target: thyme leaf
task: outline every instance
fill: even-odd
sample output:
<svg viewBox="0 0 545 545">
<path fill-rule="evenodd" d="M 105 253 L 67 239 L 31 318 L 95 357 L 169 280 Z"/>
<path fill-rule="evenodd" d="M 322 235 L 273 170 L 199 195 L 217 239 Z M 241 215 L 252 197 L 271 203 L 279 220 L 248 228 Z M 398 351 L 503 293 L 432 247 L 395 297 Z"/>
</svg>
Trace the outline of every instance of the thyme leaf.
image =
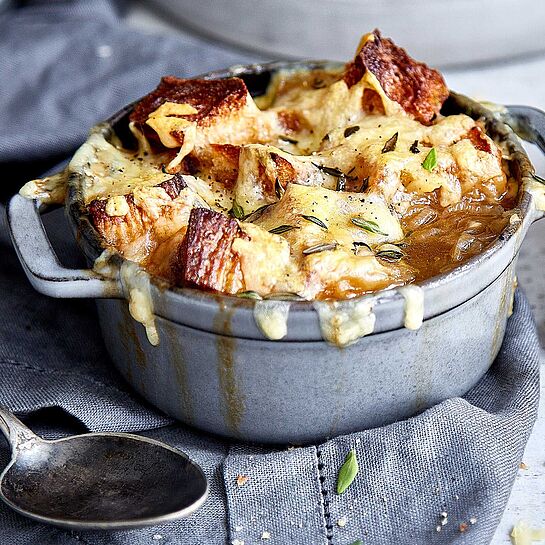
<svg viewBox="0 0 545 545">
<path fill-rule="evenodd" d="M 413 154 L 417 154 L 420 153 L 420 149 L 418 148 L 419 142 L 417 138 L 412 144 L 409 149 Z"/>
<path fill-rule="evenodd" d="M 257 300 L 261 300 L 262 298 L 257 292 L 250 290 L 246 291 L 245 291 L 237 293 L 236 296 L 240 298 L 252 299 Z"/>
<path fill-rule="evenodd" d="M 346 181 L 353 181 L 357 180 L 357 176 L 351 176 L 350 174 L 355 170 L 355 166 L 352 167 L 349 172 L 345 174 L 339 169 L 335 167 L 329 167 L 317 164 L 312 162 L 313 166 L 325 173 L 334 177 L 338 178 L 336 189 L 338 191 L 344 191 L 346 185 Z"/>
<path fill-rule="evenodd" d="M 285 189 L 283 187 L 280 183 L 278 178 L 276 178 L 275 183 L 275 191 L 276 197 L 280 200 L 284 194 L 285 193 Z"/>
<path fill-rule="evenodd" d="M 432 147 L 426 156 L 423 162 L 422 163 L 422 167 L 430 172 L 437 166 L 437 155 L 436 151 L 434 147 Z"/>
<path fill-rule="evenodd" d="M 281 234 L 288 232 L 294 229 L 296 229 L 299 227 L 284 224 L 269 230 L 269 233 L 276 234 L 280 235 Z"/>
<path fill-rule="evenodd" d="M 307 215 L 301 214 L 301 215 L 304 219 L 317 225 L 323 229 L 327 230 L 328 228 L 326 224 L 323 221 L 316 217 L 311 215 Z"/>
<path fill-rule="evenodd" d="M 360 127 L 357 125 L 353 126 L 351 126 L 346 128 L 344 131 L 344 137 L 347 138 L 349 137 L 360 130 Z"/>
<path fill-rule="evenodd" d="M 315 78 L 312 83 L 311 86 L 315 89 L 320 89 L 325 87 L 326 85 L 325 81 L 323 79 L 319 78 Z"/>
<path fill-rule="evenodd" d="M 329 175 L 336 177 L 340 177 L 344 175 L 342 171 L 339 169 L 335 167 L 329 167 L 312 162 L 313 166 L 314 166 L 323 172 Z"/>
<path fill-rule="evenodd" d="M 232 208 L 229 211 L 229 215 L 239 220 L 243 220 L 245 216 L 245 214 L 243 208 L 238 204 L 236 200 L 233 200 Z"/>
<path fill-rule="evenodd" d="M 339 471 L 337 481 L 337 486 L 336 490 L 339 495 L 345 492 L 354 480 L 359 470 L 356 454 L 354 449 L 351 449 L 348 453 L 342 466 Z"/>
<path fill-rule="evenodd" d="M 385 153 L 390 152 L 395 150 L 398 138 L 398 132 L 396 132 L 384 145 L 382 149 L 381 153 Z"/>
<path fill-rule="evenodd" d="M 372 252 L 373 251 L 371 247 L 366 243 L 361 241 L 354 241 L 353 243 L 354 249 L 354 253 L 357 255 L 358 248 L 361 247 L 367 248 L 368 250 Z"/>
<path fill-rule="evenodd" d="M 396 262 L 402 259 L 405 255 L 401 249 L 395 245 L 391 244 L 387 244 L 380 247 L 375 256 L 389 262 Z"/>
<path fill-rule="evenodd" d="M 265 211 L 267 209 L 275 203 L 270 203 L 260 207 L 245 217 L 245 221 L 250 222 L 252 222 L 259 218 Z"/>
<path fill-rule="evenodd" d="M 296 145 L 300 142 L 299 141 L 288 136 L 282 135 L 278 138 L 289 143 Z"/>
<path fill-rule="evenodd" d="M 360 192 L 363 192 L 367 190 L 369 183 L 369 175 L 362 180 L 361 188 L 360 186 Z"/>
<path fill-rule="evenodd" d="M 335 250 L 338 245 L 338 243 L 334 242 L 332 243 L 323 243 L 314 245 L 303 250 L 302 252 L 304 255 L 308 255 L 321 252 L 324 251 Z"/>
<path fill-rule="evenodd" d="M 267 300 L 276 299 L 274 300 L 295 301 L 301 301 L 306 300 L 296 293 L 292 292 L 276 292 L 264 296 L 263 299 Z"/>
<path fill-rule="evenodd" d="M 380 230 L 379 225 L 375 222 L 371 220 L 367 220 L 363 218 L 357 217 L 353 217 L 355 218 L 351 218 L 351 222 L 358 227 L 372 233 L 381 235 L 388 236 L 387 234 Z"/>
</svg>

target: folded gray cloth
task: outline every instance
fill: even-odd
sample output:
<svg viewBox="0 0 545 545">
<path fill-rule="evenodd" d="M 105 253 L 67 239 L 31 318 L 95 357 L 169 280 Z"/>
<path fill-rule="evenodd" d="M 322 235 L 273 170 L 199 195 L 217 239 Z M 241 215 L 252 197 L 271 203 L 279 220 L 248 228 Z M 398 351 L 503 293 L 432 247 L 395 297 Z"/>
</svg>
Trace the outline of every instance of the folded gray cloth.
<svg viewBox="0 0 545 545">
<path fill-rule="evenodd" d="M 90 430 L 139 431 L 179 448 L 201 464 L 211 483 L 211 494 L 204 507 L 187 519 L 144 530 L 111 533 L 89 532 L 82 534 L 51 528 L 24 519 L 0 505 L 1 543 L 36 545 L 82 543 L 90 545 L 162 543 L 189 544 L 261 543 L 270 534 L 269 544 L 348 545 L 361 538 L 368 545 L 414 544 L 428 545 L 449 543 L 479 545 L 488 543 L 505 507 L 523 450 L 536 416 L 539 386 L 539 342 L 526 298 L 518 291 L 500 355 L 486 376 L 465 397 L 449 400 L 410 420 L 337 438 L 320 445 L 280 449 L 228 442 L 173 423 L 132 393 L 113 368 L 102 343 L 94 306 L 87 302 L 49 299 L 34 292 L 26 280 L 4 232 L 0 244 L 3 258 L 0 265 L 0 403 L 22 414 L 44 407 L 59 407 L 78 420 L 59 420 L 59 412 L 44 413 L 34 429 L 48 436 L 81 431 L 78 421 Z M 342 495 L 335 494 L 337 472 L 350 448 L 356 449 L 360 470 L 352 486 Z M 50 223 L 62 233 L 62 216 L 57 213 Z M 0 450 L 1 464 L 7 463 L 8 452 L 4 444 Z M 236 485 L 239 474 L 249 478 L 243 486 Z M 448 513 L 448 524 L 441 526 L 441 512 Z M 467 532 L 460 532 L 460 524 L 468 524 Z"/>
<path fill-rule="evenodd" d="M 368 545 L 430 545 L 447 543 L 481 545 L 489 543 L 507 501 L 515 474 L 537 411 L 539 379 L 539 344 L 527 301 L 519 291 L 500 354 L 485 378 L 463 398 L 451 399 L 407 421 L 338 438 L 325 443 L 298 448 L 274 448 L 228 442 L 172 422 L 133 393 L 114 370 L 103 345 L 92 302 L 51 300 L 34 292 L 26 280 L 4 231 L 0 237 L 0 403 L 31 418 L 35 429 L 50 438 L 84 429 L 140 432 L 181 449 L 202 466 L 210 482 L 211 495 L 203 507 L 188 519 L 142 530 L 122 532 L 72 532 L 31 522 L 0 505 L 0 543 L 28 545 L 69 544 L 103 545 L 180 544 L 216 544 L 349 545 L 359 540 Z M 84 136 L 89 125 L 152 88 L 163 73 L 187 75 L 249 59 L 193 38 L 155 37 L 124 28 L 107 1 L 35 3 L 0 16 L 0 113 L 0 161 L 40 159 L 73 148 Z M 361 470 L 343 495 L 335 494 L 337 473 L 351 447 L 355 449 Z M 0 447 L 0 464 L 7 463 L 9 453 L 4 443 Z M 50 223 L 62 233 L 64 228 L 59 215 Z M 64 245 L 64 261 L 74 259 L 68 243 Z M 236 483 L 240 475 L 248 478 L 242 486 Z"/>
<path fill-rule="evenodd" d="M 203 72 L 236 64 L 256 61 L 257 55 L 253 57 L 188 36 L 154 35 L 135 30 L 122 24 L 108 1 L 98 0 L 93 2 L 37 2 L 32 7 L 10 10 L 0 16 L 0 79 L 2 86 L 0 101 L 2 120 L 0 127 L 0 160 L 5 161 L 40 159 L 64 151 L 70 151 L 84 139 L 90 126 L 114 113 L 127 103 L 142 96 L 155 87 L 163 75 L 194 76 Z"/>
</svg>

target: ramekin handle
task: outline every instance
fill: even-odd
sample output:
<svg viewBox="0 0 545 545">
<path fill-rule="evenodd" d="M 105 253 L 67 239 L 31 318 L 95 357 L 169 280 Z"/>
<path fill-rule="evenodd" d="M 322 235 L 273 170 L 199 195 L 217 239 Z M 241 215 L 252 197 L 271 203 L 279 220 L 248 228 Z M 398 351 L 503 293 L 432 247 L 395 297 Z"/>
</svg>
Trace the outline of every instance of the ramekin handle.
<svg viewBox="0 0 545 545">
<path fill-rule="evenodd" d="M 505 106 L 507 111 L 502 117 L 504 122 L 511 126 L 511 127 L 520 138 L 537 146 L 544 155 L 545 153 L 545 112 L 539 109 L 533 107 L 516 105 Z M 533 221 L 539 220 L 545 216 L 545 211 L 541 209 L 536 208 L 533 219 Z M 545 184 L 545 180 L 540 176 L 535 175 L 536 180 Z"/>
<path fill-rule="evenodd" d="M 122 289 L 119 281 L 105 278 L 88 269 L 72 269 L 66 268 L 61 264 L 50 243 L 41 219 L 39 201 L 30 200 L 20 195 L 14 195 L 10 201 L 6 209 L 8 227 L 14 247 L 25 272 L 33 287 L 40 293 L 57 298 L 109 298 L 122 297 Z"/>
</svg>

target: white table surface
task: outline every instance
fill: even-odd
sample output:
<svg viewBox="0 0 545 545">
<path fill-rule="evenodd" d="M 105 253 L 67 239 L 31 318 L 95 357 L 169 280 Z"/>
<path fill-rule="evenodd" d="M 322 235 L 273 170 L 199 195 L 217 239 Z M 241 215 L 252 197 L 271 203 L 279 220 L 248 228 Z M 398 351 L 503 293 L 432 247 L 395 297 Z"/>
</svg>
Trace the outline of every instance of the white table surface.
<svg viewBox="0 0 545 545">
<path fill-rule="evenodd" d="M 545 109 L 545 55 L 519 62 L 444 72 L 449 87 L 469 96 L 503 104 L 525 104 Z M 507 508 L 497 530 L 491 545 L 505 545 L 511 543 L 509 535 L 513 526 L 520 520 L 524 520 L 534 527 L 545 527 L 545 403 L 541 404 L 537 420 L 522 460 L 528 469 L 519 469 Z M 541 342 L 545 346 L 545 261 L 545 219 L 533 226 L 522 248 L 517 272 L 520 285 L 524 287 L 532 306 L 539 329 Z M 183 32 L 172 24 L 155 16 L 140 3 L 130 8 L 127 19 L 131 25 L 152 30 L 165 30 L 169 32 Z M 545 175 L 545 159 L 534 147 L 528 147 L 538 173 Z M 542 352 L 542 402 L 545 396 L 545 352 Z"/>
<path fill-rule="evenodd" d="M 520 520 L 525 520 L 533 527 L 545 527 L 545 405 L 543 401 L 545 396 L 545 358 L 542 350 L 542 364 L 541 405 L 538 418 L 522 459 L 527 469 L 519 469 L 508 505 L 492 542 L 493 545 L 502 545 L 510 543 L 509 534 L 514 524 Z M 526 104 L 545 109 L 545 58 L 541 57 L 508 66 L 499 66 L 477 70 L 446 73 L 447 80 L 450 87 L 471 96 L 479 97 L 505 104 Z M 533 225 L 521 251 L 517 272 L 520 285 L 525 289 L 533 309 L 539 330 L 542 347 L 545 346 L 545 276 L 543 272 L 545 265 L 545 220 Z M 536 148 L 528 147 L 538 173 L 545 174 L 545 159 Z"/>
</svg>

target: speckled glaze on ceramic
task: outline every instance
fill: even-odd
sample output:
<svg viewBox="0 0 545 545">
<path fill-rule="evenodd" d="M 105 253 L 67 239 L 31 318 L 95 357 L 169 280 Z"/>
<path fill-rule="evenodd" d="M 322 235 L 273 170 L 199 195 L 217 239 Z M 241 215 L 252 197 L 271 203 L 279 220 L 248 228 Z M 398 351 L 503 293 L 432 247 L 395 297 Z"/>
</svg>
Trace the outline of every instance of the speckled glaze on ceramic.
<svg viewBox="0 0 545 545">
<path fill-rule="evenodd" d="M 323 342 L 316 312 L 309 302 L 292 303 L 288 323 L 288 335 L 281 341 L 266 340 L 253 321 L 253 301 L 187 289 L 167 289 L 162 282 L 152 281 L 152 296 L 161 344 L 153 348 L 146 339 L 144 328 L 130 317 L 121 284 L 114 280 L 104 280 L 88 270 L 75 271 L 62 268 L 52 252 L 38 215 L 38 204 L 17 196 L 9 203 L 8 220 L 15 245 L 29 279 L 38 291 L 57 297 L 96 297 L 104 339 L 115 365 L 136 390 L 163 411 L 188 424 L 213 433 L 244 440 L 272 443 L 303 443 L 384 424 L 407 417 L 448 398 L 466 393 L 486 372 L 500 348 L 511 302 L 516 258 L 527 228 L 542 214 L 536 212 L 530 194 L 521 191 L 518 213 L 522 221 L 511 224 L 490 248 L 453 271 L 423 282 L 425 313 L 422 327 L 417 332 L 404 329 L 404 298 L 394 289 L 367 296 L 373 300 L 376 319 L 375 332 L 344 349 Z M 513 157 L 513 170 L 521 182 L 533 174 L 532 166 L 511 129 L 478 104 L 453 92 L 444 108 L 445 113 L 463 112 L 474 117 L 486 117 L 488 134 L 505 141 Z M 66 209 L 79 243 L 91 263 L 100 253 L 100 240 L 87 219 L 75 182 L 70 189 Z M 299 62 L 249 66 L 208 74 L 212 78 L 241 75 L 254 95 L 264 92 L 271 75 L 276 70 L 321 67 L 327 63 L 303 63 Z M 101 130 L 122 134 L 131 105 L 101 126 Z"/>
</svg>

